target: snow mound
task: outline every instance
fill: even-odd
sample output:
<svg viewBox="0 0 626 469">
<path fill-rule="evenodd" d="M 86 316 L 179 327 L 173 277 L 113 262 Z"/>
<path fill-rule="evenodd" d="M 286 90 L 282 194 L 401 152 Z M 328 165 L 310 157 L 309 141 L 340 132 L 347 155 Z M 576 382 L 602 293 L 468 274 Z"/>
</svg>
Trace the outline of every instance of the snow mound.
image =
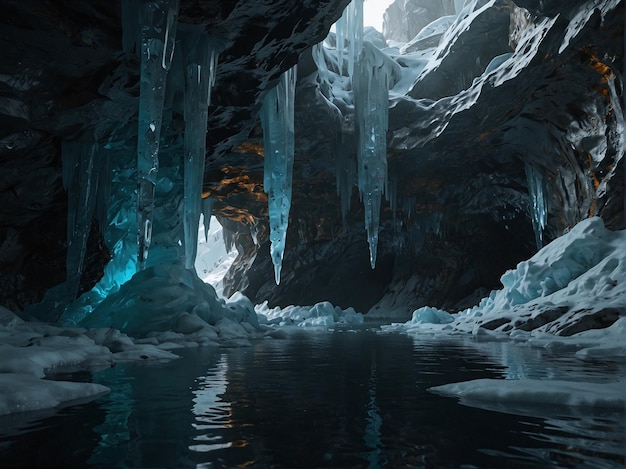
<svg viewBox="0 0 626 469">
<path fill-rule="evenodd" d="M 385 329 L 392 330 L 405 330 L 410 332 L 443 330 L 484 334 L 494 331 L 513 335 L 523 332 L 531 332 L 535 337 L 545 332 L 553 335 L 570 336 L 596 329 L 606 330 L 626 317 L 626 230 L 614 231 L 607 230 L 601 218 L 593 217 L 580 222 L 569 232 L 551 242 L 528 260 L 519 263 L 515 269 L 507 271 L 501 278 L 502 289 L 493 292 L 476 306 L 453 315 L 427 306 L 415 311 L 411 320 L 404 324 L 393 324 Z M 621 349 L 611 346 L 612 354 Z M 622 326 L 614 328 L 618 333 Z"/>
<path fill-rule="evenodd" d="M 180 330 L 200 329 L 217 324 L 219 320 L 225 317 L 241 322 L 247 320 L 253 327 L 258 325 L 252 304 L 242 295 L 228 302 L 218 297 L 213 287 L 200 279 L 194 270 L 186 269 L 181 264 L 161 264 L 146 269 L 136 274 L 116 292 L 112 294 L 96 307 L 93 312 L 82 321 L 80 325 L 87 328 L 112 327 L 134 337 L 142 338 L 151 333 Z M 189 315 L 196 317 L 192 319 Z"/>
<path fill-rule="evenodd" d="M 359 324 L 363 323 L 363 315 L 357 312 L 351 307 L 344 310 L 337 306 L 333 306 L 330 302 L 326 301 L 318 303 L 312 306 L 299 306 L 291 305 L 284 308 L 277 307 L 270 309 L 265 301 L 264 303 L 254 306 L 261 324 L 276 325 L 294 325 L 303 327 L 318 326 L 333 326 L 339 324 Z"/>
</svg>

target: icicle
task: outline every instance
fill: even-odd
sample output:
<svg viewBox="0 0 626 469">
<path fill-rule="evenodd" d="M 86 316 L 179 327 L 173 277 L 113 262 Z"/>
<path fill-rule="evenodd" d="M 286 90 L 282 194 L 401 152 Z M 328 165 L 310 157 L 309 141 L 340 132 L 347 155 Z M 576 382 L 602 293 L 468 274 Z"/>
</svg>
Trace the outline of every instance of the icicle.
<svg viewBox="0 0 626 469">
<path fill-rule="evenodd" d="M 537 249 L 540 250 L 543 244 L 543 231 L 546 225 L 547 219 L 546 201 L 545 197 L 543 176 L 530 164 L 525 164 L 525 169 L 530 200 L 530 206 L 532 223 L 535 234 Z"/>
<path fill-rule="evenodd" d="M 155 189 L 159 164 L 158 160 L 159 146 L 166 79 L 173 53 L 179 0 L 155 0 L 141 3 L 140 17 L 141 25 L 141 67 L 137 155 L 138 186 L 137 193 L 137 238 L 138 267 L 141 271 L 145 266 L 151 242 Z"/>
<path fill-rule="evenodd" d="M 202 212 L 204 220 L 204 232 L 205 238 L 208 243 L 208 236 L 212 214 L 213 207 L 214 203 L 214 199 L 210 197 L 202 198 Z"/>
<path fill-rule="evenodd" d="M 344 57 L 345 38 L 346 26 L 346 19 L 347 17 L 345 9 L 344 12 L 337 22 L 335 23 L 336 39 L 336 43 L 337 59 L 339 74 L 341 76 L 343 75 Z"/>
<path fill-rule="evenodd" d="M 348 45 L 348 73 L 350 77 L 354 76 L 355 67 L 362 49 L 363 43 L 363 0 L 352 0 L 352 1 L 345 10 L 346 18 L 346 35 L 349 42 Z"/>
<path fill-rule="evenodd" d="M 184 264 L 187 269 L 193 269 L 197 252 L 199 221 L 202 210 L 202 188 L 205 162 L 208 109 L 211 89 L 213 84 L 217 58 L 217 52 L 209 45 L 209 38 L 205 33 L 200 32 L 188 35 L 183 42 L 186 58 L 186 75 L 184 109 L 185 128 L 184 139 L 184 212 L 183 216 L 184 238 Z"/>
<path fill-rule="evenodd" d="M 98 193 L 98 183 L 100 164 L 97 144 L 63 143 L 62 148 L 63 174 L 63 181 L 68 193 L 67 236 L 66 281 L 68 298 L 71 302 L 76 296 L 83 270 L 83 263 Z"/>
<path fill-rule="evenodd" d="M 376 261 L 381 200 L 387 180 L 386 135 L 388 123 L 389 80 L 391 72 L 385 65 L 384 57 L 371 43 L 367 43 L 360 56 L 354 80 L 354 91 L 355 113 L 357 128 L 358 148 L 357 152 L 358 184 L 362 201 L 365 207 L 365 225 L 367 232 L 370 249 L 370 264 L 374 269 Z"/>
<path fill-rule="evenodd" d="M 263 130 L 265 155 L 264 164 L 264 190 L 268 195 L 270 226 L 271 255 L 274 265 L 276 285 L 280 283 L 280 276 L 291 202 L 291 189 L 294 153 L 294 101 L 297 72 L 295 66 L 283 74 L 277 87 L 269 91 L 264 99 L 260 114 Z"/>
</svg>

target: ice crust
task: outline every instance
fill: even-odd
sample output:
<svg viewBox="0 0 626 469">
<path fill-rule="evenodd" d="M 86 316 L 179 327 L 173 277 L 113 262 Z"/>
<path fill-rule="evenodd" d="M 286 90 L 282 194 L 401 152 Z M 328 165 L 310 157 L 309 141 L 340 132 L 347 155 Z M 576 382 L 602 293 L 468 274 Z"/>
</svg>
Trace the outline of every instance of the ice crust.
<svg viewBox="0 0 626 469">
<path fill-rule="evenodd" d="M 586 407 L 601 407 L 617 409 L 623 409 L 626 405 L 626 381 L 596 383 L 575 381 L 526 379 L 520 380 L 480 379 L 470 381 L 448 384 L 429 388 L 432 392 L 446 396 L 460 398 L 461 402 L 482 401 L 493 402 L 529 403 L 533 405 L 540 405 Z"/>
</svg>

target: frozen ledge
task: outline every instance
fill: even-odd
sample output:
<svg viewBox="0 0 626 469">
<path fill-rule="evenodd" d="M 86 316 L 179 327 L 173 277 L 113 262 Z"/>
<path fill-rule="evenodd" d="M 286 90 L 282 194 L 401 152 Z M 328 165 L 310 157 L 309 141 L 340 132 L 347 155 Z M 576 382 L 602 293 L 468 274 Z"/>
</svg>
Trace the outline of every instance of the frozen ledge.
<svg viewBox="0 0 626 469">
<path fill-rule="evenodd" d="M 93 383 L 72 382 L 41 379 L 29 374 L 13 373 L 0 373 L 0 415 L 54 408 L 59 406 L 87 402 L 109 392 L 109 387 Z"/>
<path fill-rule="evenodd" d="M 548 380 L 537 380 L 533 379 L 523 380 L 479 379 L 475 380 L 448 384 L 429 388 L 431 392 L 448 397 L 457 397 L 463 401 L 486 401 L 502 403 L 521 403 L 543 405 L 553 405 L 585 407 L 619 408 L 623 410 L 626 406 L 626 380 L 604 383 L 593 383 L 570 381 Z"/>
</svg>

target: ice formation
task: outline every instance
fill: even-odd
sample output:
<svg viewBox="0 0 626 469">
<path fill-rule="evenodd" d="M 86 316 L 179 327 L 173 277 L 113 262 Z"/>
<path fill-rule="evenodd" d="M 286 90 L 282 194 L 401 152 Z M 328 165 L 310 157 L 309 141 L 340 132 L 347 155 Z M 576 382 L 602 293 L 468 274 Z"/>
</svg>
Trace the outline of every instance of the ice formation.
<svg viewBox="0 0 626 469">
<path fill-rule="evenodd" d="M 363 0 L 353 0 L 345 9 L 343 14 L 335 24 L 336 34 L 336 43 L 338 62 L 340 75 L 343 75 L 344 55 L 345 43 L 347 40 L 348 52 L 348 76 L 352 77 L 354 74 L 354 70 L 363 45 Z"/>
<path fill-rule="evenodd" d="M 97 144 L 69 143 L 65 142 L 62 146 L 63 176 L 64 185 L 68 193 L 67 242 L 66 273 L 66 285 L 69 302 L 74 299 L 78 291 L 83 268 L 83 263 L 92 222 L 97 207 L 99 212 L 106 212 L 108 201 L 107 193 L 110 181 L 109 175 L 106 169 L 107 157 L 100 150 Z M 103 223 L 102 215 L 98 215 L 99 223 Z"/>
<path fill-rule="evenodd" d="M 544 181 L 540 172 L 535 169 L 532 165 L 526 163 L 525 169 L 530 200 L 530 208 L 532 223 L 535 234 L 537 249 L 543 248 L 543 230 L 545 229 L 547 218 L 546 199 L 544 189 Z"/>
<path fill-rule="evenodd" d="M 370 251 L 370 264 L 373 269 L 376 262 L 381 201 L 387 182 L 387 144 L 386 135 L 388 124 L 389 86 L 392 71 L 388 68 L 384 55 L 370 43 L 365 43 L 358 61 L 354 79 L 354 96 L 358 146 L 357 151 L 358 186 L 365 209 L 365 223 Z"/>
<path fill-rule="evenodd" d="M 333 326 L 339 324 L 362 324 L 365 317 L 361 314 L 356 312 L 352 307 L 344 309 L 338 306 L 333 306 L 329 301 L 324 301 L 311 306 L 302 306 L 292 305 L 282 308 L 279 307 L 269 308 L 266 301 L 263 303 L 254 307 L 259 319 L 260 324 L 287 326 L 293 325 L 303 327 Z"/>
<path fill-rule="evenodd" d="M 209 37 L 204 33 L 199 31 L 194 34 L 190 34 L 183 43 L 186 60 L 185 66 L 186 70 L 184 112 L 185 125 L 184 140 L 184 212 L 183 216 L 184 234 L 184 263 L 186 268 L 190 269 L 194 267 L 198 242 L 198 230 L 200 215 L 203 211 L 202 190 L 204 174 L 208 112 L 211 88 L 214 84 L 218 53 L 210 44 Z"/>
<path fill-rule="evenodd" d="M 264 99 L 260 114 L 264 138 L 264 190 L 268 195 L 268 199 L 270 226 L 271 255 L 274 266 L 276 284 L 279 284 L 291 203 L 292 179 L 294 152 L 294 102 L 297 71 L 295 66 L 282 75 L 278 85 L 267 93 Z"/>
<path fill-rule="evenodd" d="M 151 2 L 142 2 L 140 10 L 141 32 L 141 57 L 139 115 L 138 123 L 137 160 L 138 183 L 137 188 L 137 260 L 139 270 L 145 268 L 147 256 L 151 244 L 155 190 L 159 165 L 159 149 L 166 80 L 174 50 L 179 0 L 156 0 Z"/>
<path fill-rule="evenodd" d="M 559 334 L 564 338 L 574 335 L 591 338 L 595 328 L 602 335 L 619 337 L 618 341 L 609 346 L 615 353 L 626 354 L 622 333 L 607 334 L 608 326 L 622 328 L 626 325 L 626 318 L 619 319 L 619 311 L 626 308 L 626 284 L 623 280 L 626 276 L 626 230 L 612 231 L 606 229 L 601 218 L 593 217 L 580 222 L 569 232 L 551 242 L 531 258 L 518 264 L 517 268 L 508 271 L 501 277 L 502 289 L 493 291 L 476 306 L 454 314 L 428 307 L 424 307 L 414 311 L 412 320 L 404 324 L 385 327 L 389 329 L 402 329 L 416 332 L 430 330 L 462 331 L 477 334 L 490 334 L 490 329 L 516 337 L 533 334 L 536 338 L 546 333 Z M 488 329 L 481 326 L 491 324 Z"/>
</svg>

